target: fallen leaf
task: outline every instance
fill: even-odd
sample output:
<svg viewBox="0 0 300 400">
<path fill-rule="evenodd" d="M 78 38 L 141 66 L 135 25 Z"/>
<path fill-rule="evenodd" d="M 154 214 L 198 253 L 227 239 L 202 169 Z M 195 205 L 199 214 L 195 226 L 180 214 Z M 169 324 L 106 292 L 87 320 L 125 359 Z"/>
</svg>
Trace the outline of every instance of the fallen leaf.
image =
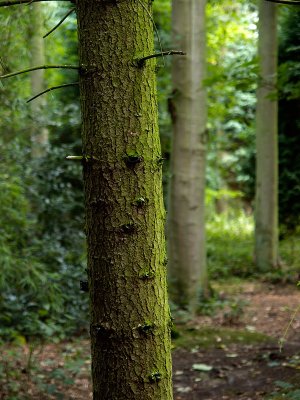
<svg viewBox="0 0 300 400">
<path fill-rule="evenodd" d="M 177 386 L 176 391 L 182 393 L 187 393 L 191 391 L 192 389 L 193 388 L 186 386 L 188 387 L 178 387 Z"/>
<path fill-rule="evenodd" d="M 174 375 L 176 376 L 183 375 L 183 371 L 182 370 L 178 370 L 176 371 L 175 371 Z"/>
<path fill-rule="evenodd" d="M 196 371 L 207 372 L 211 371 L 213 368 L 212 366 L 205 364 L 193 364 L 192 368 Z"/>
</svg>

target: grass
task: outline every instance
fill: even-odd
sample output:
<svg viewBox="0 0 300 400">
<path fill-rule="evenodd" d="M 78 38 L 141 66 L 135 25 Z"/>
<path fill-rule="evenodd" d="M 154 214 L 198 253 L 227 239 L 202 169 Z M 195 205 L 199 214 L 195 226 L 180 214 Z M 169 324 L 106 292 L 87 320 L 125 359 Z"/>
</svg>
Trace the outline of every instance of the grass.
<svg viewBox="0 0 300 400">
<path fill-rule="evenodd" d="M 254 222 L 253 215 L 246 215 L 243 210 L 232 210 L 226 213 L 213 215 L 208 219 L 206 227 L 207 235 L 207 259 L 209 274 L 211 279 L 229 278 L 235 276 L 242 278 L 259 277 L 254 264 Z M 281 282 L 293 282 L 297 283 L 297 273 L 299 273 L 300 259 L 300 235 L 287 237 L 279 242 L 279 252 L 282 263 L 282 268 L 263 275 L 263 279 L 274 283 Z"/>
<path fill-rule="evenodd" d="M 217 214 L 210 218 L 207 223 L 207 252 L 209 273 L 212 278 L 223 278 L 235 275 L 235 276 L 246 277 L 250 275 L 254 268 L 253 259 L 253 218 L 240 211 L 240 212 Z"/>
</svg>

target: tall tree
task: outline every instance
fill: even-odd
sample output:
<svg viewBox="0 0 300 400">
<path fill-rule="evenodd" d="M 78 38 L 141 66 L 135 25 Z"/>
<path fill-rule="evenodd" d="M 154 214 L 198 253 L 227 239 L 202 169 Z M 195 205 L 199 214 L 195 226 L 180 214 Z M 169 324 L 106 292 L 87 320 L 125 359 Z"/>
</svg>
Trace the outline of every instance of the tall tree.
<svg viewBox="0 0 300 400">
<path fill-rule="evenodd" d="M 264 0 L 260 0 L 259 7 L 259 38 L 258 43 L 259 65 L 259 81 L 257 93 L 256 130 L 257 135 L 256 144 L 256 150 L 257 154 L 256 163 L 256 191 L 255 214 L 255 257 L 257 268 L 263 271 L 269 270 L 278 265 L 278 153 L 277 122 L 278 108 L 277 101 L 274 97 L 274 93 L 276 85 L 277 59 L 277 20 L 276 16 L 277 12 L 277 5 Z"/>
<path fill-rule="evenodd" d="M 170 326 L 171 322 L 167 296 L 164 227 L 165 215 L 162 192 L 162 161 L 157 122 L 157 102 L 153 32 L 152 4 L 133 0 L 122 2 L 106 0 L 77 0 L 76 5 L 78 25 L 80 67 L 72 66 L 53 66 L 80 70 L 80 90 L 82 121 L 83 155 L 78 157 L 83 161 L 83 170 L 86 216 L 88 289 L 90 294 L 93 395 L 94 400 L 128 399 L 137 400 L 172 400 Z M 30 0 L 0 1 L 0 6 L 30 2 Z"/>
<path fill-rule="evenodd" d="M 172 75 L 173 83 L 173 95 L 170 101 L 170 108 L 173 125 L 173 133 L 169 211 L 168 239 L 170 291 L 173 301 L 179 306 L 188 310 L 193 313 L 199 301 L 200 294 L 206 295 L 207 285 L 204 208 L 205 174 L 206 130 L 207 111 L 206 106 L 206 92 L 203 82 L 206 68 L 205 51 L 206 44 L 205 21 L 206 0 L 173 0 L 172 23 L 173 43 L 175 47 L 186 52 L 187 56 L 173 59 Z"/>
<path fill-rule="evenodd" d="M 122 2 L 87 0 L 79 0 L 77 4 L 80 64 L 82 68 L 80 79 L 86 220 L 86 227 L 88 250 L 88 271 L 91 312 L 92 371 L 94 400 L 108 399 L 171 400 L 170 317 L 167 299 L 165 257 L 164 225 L 165 215 L 162 196 L 161 152 L 158 133 L 154 59 L 141 59 L 154 53 L 151 4 L 133 0 Z"/>
<path fill-rule="evenodd" d="M 30 5 L 30 16 L 29 39 L 30 61 L 31 67 L 33 67 L 45 64 L 45 49 L 43 35 L 44 20 L 43 15 L 42 4 L 38 3 L 34 3 Z M 32 152 L 33 156 L 40 156 L 44 153 L 45 147 L 48 143 L 48 130 L 45 126 L 45 120 L 44 116 L 45 112 L 45 97 L 41 96 L 31 102 L 31 130 Z M 44 70 L 40 69 L 41 70 L 32 71 L 30 74 L 31 92 L 33 96 L 43 91 L 45 85 L 44 74 Z"/>
</svg>

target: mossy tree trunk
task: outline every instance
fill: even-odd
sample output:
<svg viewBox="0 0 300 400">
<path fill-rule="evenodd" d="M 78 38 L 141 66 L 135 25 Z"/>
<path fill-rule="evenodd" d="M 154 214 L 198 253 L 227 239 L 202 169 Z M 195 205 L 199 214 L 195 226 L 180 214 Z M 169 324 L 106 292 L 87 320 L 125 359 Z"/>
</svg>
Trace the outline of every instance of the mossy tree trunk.
<svg viewBox="0 0 300 400">
<path fill-rule="evenodd" d="M 30 55 L 30 63 L 32 67 L 45 64 L 45 48 L 43 36 L 43 24 L 44 20 L 43 15 L 42 4 L 38 3 L 32 3 L 29 11 L 30 15 L 29 39 Z M 45 115 L 46 103 L 45 96 L 41 96 L 30 103 L 31 117 L 31 130 L 32 154 L 35 158 L 44 155 L 45 148 L 48 144 L 48 139 L 49 133 L 47 128 L 45 125 Z M 44 70 L 37 70 L 30 73 L 30 80 L 32 97 L 33 96 L 43 91 L 45 87 Z"/>
<path fill-rule="evenodd" d="M 153 29 L 151 17 L 152 11 L 150 3 L 131 0 L 126 1 L 78 0 L 77 6 L 80 64 L 82 68 L 80 80 L 84 166 L 84 182 L 86 214 L 86 229 L 88 249 L 88 277 L 90 298 L 93 395 L 94 400 L 106 399 L 167 400 L 172 399 L 170 343 L 170 317 L 167 299 L 164 227 L 165 216 L 162 193 L 161 151 L 158 132 L 155 72 L 155 59 L 148 60 L 141 66 L 135 60 L 153 53 Z"/>
<path fill-rule="evenodd" d="M 259 86 L 257 92 L 256 128 L 257 138 L 256 150 L 257 154 L 256 165 L 256 193 L 255 216 L 255 260 L 258 269 L 262 271 L 270 270 L 278 265 L 278 154 L 277 121 L 278 109 L 277 100 L 271 97 L 275 90 L 276 86 L 277 58 L 277 19 L 276 17 L 277 5 L 264 0 L 260 0 L 259 11 L 259 41 L 258 45 L 259 61 Z"/>
<path fill-rule="evenodd" d="M 173 126 L 173 133 L 169 211 L 168 238 L 169 270 L 171 299 L 179 306 L 193 313 L 199 301 L 201 295 L 207 295 L 207 284 L 205 238 L 204 200 L 205 184 L 206 128 L 207 115 L 206 104 L 206 92 L 203 82 L 205 75 L 206 65 L 205 0 L 173 0 L 172 22 L 173 38 L 174 47 L 188 53 L 185 57 L 174 57 L 172 70 L 173 86 L 173 95 L 171 101 L 171 111 Z"/>
</svg>

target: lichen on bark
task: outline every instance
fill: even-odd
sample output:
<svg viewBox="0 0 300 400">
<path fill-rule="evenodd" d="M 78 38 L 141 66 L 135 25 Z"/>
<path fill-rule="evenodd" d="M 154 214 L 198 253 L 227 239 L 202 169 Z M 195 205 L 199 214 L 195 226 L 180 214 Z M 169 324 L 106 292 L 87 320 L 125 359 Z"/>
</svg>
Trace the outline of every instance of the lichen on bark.
<svg viewBox="0 0 300 400">
<path fill-rule="evenodd" d="M 161 166 L 158 161 L 161 157 L 157 118 L 157 105 L 155 79 L 155 59 L 148 60 L 142 68 L 137 67 L 135 60 L 153 53 L 153 29 L 151 17 L 151 4 L 132 0 L 119 2 L 90 0 L 79 0 L 77 4 L 80 64 L 83 68 L 80 76 L 83 152 L 88 157 L 83 166 L 86 214 L 86 228 L 88 252 L 88 271 L 90 302 L 93 392 L 94 400 L 122 399 L 167 400 L 172 399 L 169 321 L 170 317 L 167 299 L 166 279 L 164 226 L 165 216 L 162 197 Z"/>
</svg>

